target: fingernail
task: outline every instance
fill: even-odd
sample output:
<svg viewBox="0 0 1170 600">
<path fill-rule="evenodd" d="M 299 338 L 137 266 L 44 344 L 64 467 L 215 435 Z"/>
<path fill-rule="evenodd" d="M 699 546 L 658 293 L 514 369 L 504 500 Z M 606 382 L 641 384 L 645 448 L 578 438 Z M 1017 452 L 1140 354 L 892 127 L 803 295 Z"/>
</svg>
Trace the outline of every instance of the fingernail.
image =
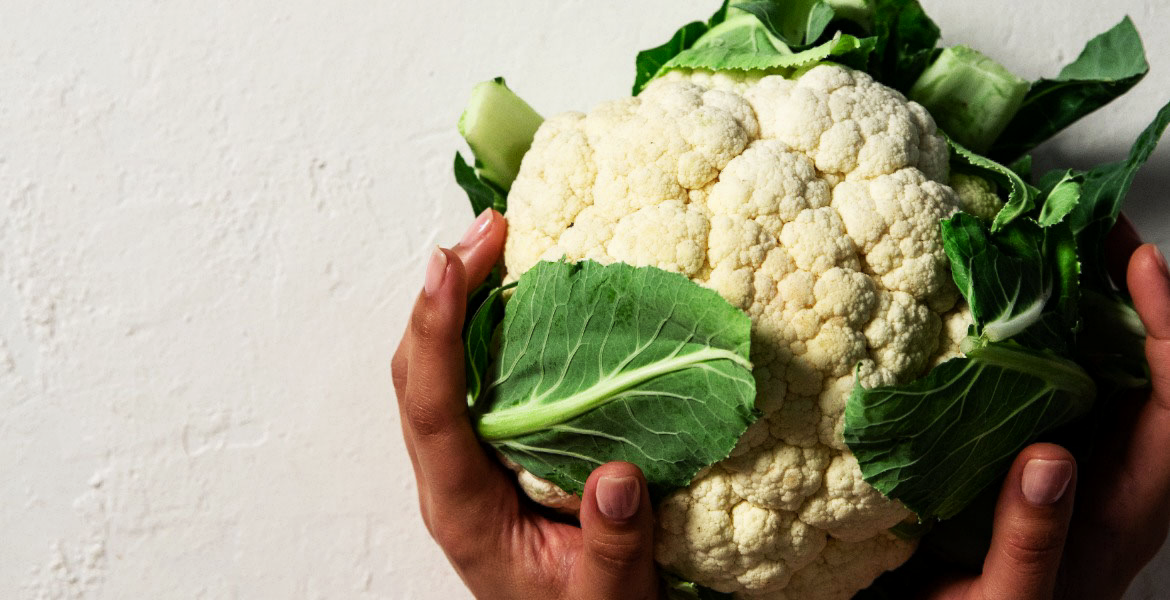
<svg viewBox="0 0 1170 600">
<path fill-rule="evenodd" d="M 633 477 L 612 477 L 604 476 L 599 479 L 595 491 L 599 510 L 607 517 L 612 520 L 624 520 L 633 516 L 637 511 L 640 499 L 640 486 L 638 480 Z"/>
<path fill-rule="evenodd" d="M 1155 246 L 1155 253 L 1157 261 L 1163 277 L 1170 279 L 1170 267 L 1168 267 L 1166 259 L 1159 247 Z"/>
<path fill-rule="evenodd" d="M 484 235 L 494 221 L 493 213 L 490 209 L 482 212 L 465 233 L 460 241 L 460 245 L 464 247 L 470 247 L 475 245 Z"/>
<path fill-rule="evenodd" d="M 1064 494 L 1070 481 L 1073 471 L 1073 464 L 1066 460 L 1056 460 L 1032 459 L 1027 462 L 1023 470 L 1021 486 L 1023 494 L 1029 503 L 1039 506 L 1049 505 L 1059 501 Z"/>
<path fill-rule="evenodd" d="M 438 290 L 442 283 L 447 270 L 448 260 L 446 255 L 441 248 L 436 247 L 429 261 L 424 283 L 424 290 L 427 295 L 432 295 Z"/>
</svg>

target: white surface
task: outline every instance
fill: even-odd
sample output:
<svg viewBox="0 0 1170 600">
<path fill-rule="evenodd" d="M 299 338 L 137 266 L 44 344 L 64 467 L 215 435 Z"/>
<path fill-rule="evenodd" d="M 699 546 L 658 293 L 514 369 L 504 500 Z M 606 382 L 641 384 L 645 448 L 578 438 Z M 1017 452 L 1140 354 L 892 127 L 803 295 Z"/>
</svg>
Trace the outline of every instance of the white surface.
<svg viewBox="0 0 1170 600">
<path fill-rule="evenodd" d="M 454 124 L 472 83 L 499 74 L 543 113 L 586 107 L 629 91 L 635 51 L 664 41 L 678 24 L 709 13 L 714 2 L 377 2 L 285 0 L 234 2 L 8 0 L 0 3 L 0 474 L 0 598 L 453 598 L 467 595 L 422 527 L 395 411 L 388 366 L 431 247 L 454 242 L 472 217 L 450 174 L 451 155 L 460 145 Z M 1055 73 L 1088 38 L 1130 13 L 1144 34 L 1153 72 L 1133 93 L 1050 143 L 1045 162 L 1115 160 L 1170 93 L 1170 6 L 1159 0 L 1043 2 L 927 0 L 949 42 L 970 42 L 1027 76 Z M 1141 175 L 1129 211 L 1145 234 L 1170 249 L 1170 221 L 1161 205 L 1170 182 L 1170 143 Z M 1170 558 L 1162 557 L 1135 586 L 1131 598 L 1152 598 L 1170 582 Z"/>
</svg>

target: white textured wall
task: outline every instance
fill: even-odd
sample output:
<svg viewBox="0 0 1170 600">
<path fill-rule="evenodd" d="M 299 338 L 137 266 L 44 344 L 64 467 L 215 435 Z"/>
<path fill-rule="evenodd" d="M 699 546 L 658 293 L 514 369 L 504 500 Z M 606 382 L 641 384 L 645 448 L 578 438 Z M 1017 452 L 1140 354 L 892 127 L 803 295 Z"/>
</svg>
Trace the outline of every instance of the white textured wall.
<svg viewBox="0 0 1170 600">
<path fill-rule="evenodd" d="M 679 23 L 708 13 L 715 1 L 356 2 L 352 0 L 154 1 L 6 0 L 0 3 L 0 598 L 455 598 L 467 595 L 420 523 L 387 368 L 432 245 L 455 241 L 472 216 L 448 169 L 459 139 L 453 126 L 472 83 L 500 73 L 542 113 L 582 108 L 629 91 L 634 51 L 662 42 Z M 1066 159 L 1080 165 L 1118 157 L 1170 92 L 1170 8 L 1164 0 L 1045 2 L 926 0 L 949 41 L 973 43 L 1027 76 L 1054 73 L 1087 39 L 1129 13 L 1145 34 L 1153 72 L 1130 96 L 1063 135 L 1046 149 L 1049 163 Z M 1169 248 L 1170 226 L 1163 204 L 1170 164 L 1169 143 L 1140 178 L 1131 211 L 1143 232 Z M 1164 559 L 1136 586 L 1134 598 L 1155 598 L 1153 583 L 1170 581 L 1170 559 Z"/>
</svg>

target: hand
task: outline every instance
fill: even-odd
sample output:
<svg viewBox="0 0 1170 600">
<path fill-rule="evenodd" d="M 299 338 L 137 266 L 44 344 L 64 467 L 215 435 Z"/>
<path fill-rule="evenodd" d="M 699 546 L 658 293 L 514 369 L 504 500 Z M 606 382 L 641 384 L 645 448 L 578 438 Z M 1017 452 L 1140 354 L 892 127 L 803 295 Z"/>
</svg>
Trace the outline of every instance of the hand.
<svg viewBox="0 0 1170 600">
<path fill-rule="evenodd" d="M 939 600 L 1047 600 L 1053 598 L 1106 600 L 1120 598 L 1136 575 L 1164 544 L 1170 524 L 1170 416 L 1170 275 L 1161 252 L 1153 244 L 1143 244 L 1130 222 L 1122 216 L 1109 241 L 1111 270 L 1114 281 L 1127 282 L 1135 307 L 1147 329 L 1146 356 L 1151 370 L 1152 388 L 1147 397 L 1102 399 L 1116 404 L 1112 421 L 1105 424 L 1092 459 L 1078 478 L 1075 461 L 1068 451 L 1052 444 L 1036 444 L 1022 450 L 1004 481 L 996 509 L 991 546 L 980 575 L 972 577 L 946 577 L 932 585 L 924 597 Z M 1081 490 L 1073 501 L 1079 478 Z"/>
<path fill-rule="evenodd" d="M 653 520 L 645 478 L 636 466 L 626 463 L 610 463 L 596 468 L 586 482 L 580 513 L 580 527 L 552 521 L 537 514 L 526 500 L 519 497 L 513 479 L 476 439 L 468 416 L 461 335 L 468 291 L 485 279 L 503 251 L 506 223 L 500 214 L 488 210 L 473 224 L 460 243 L 450 250 L 436 249 L 428 265 L 424 287 L 415 304 L 408 328 L 395 354 L 391 367 L 406 445 L 414 470 L 424 523 L 470 590 L 480 598 L 657 599 L 658 586 L 653 559 Z"/>
</svg>

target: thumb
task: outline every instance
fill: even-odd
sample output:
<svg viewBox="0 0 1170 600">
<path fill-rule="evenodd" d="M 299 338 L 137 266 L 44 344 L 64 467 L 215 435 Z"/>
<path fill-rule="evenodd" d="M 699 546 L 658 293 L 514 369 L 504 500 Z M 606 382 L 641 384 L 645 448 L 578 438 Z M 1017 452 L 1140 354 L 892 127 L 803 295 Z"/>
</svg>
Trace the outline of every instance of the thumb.
<svg viewBox="0 0 1170 600">
<path fill-rule="evenodd" d="M 978 586 L 983 593 L 977 597 L 1007 600 L 1028 600 L 1053 597 L 1056 581 L 1072 511 L 1076 474 L 1075 458 L 1062 447 L 1050 444 L 1034 444 L 1020 452 L 1006 478 L 996 508 L 991 545 Z"/>
<path fill-rule="evenodd" d="M 646 481 L 639 468 L 631 463 L 611 462 L 595 469 L 586 482 L 579 518 L 582 530 L 582 549 L 574 568 L 573 577 L 577 584 L 571 589 L 582 590 L 586 598 L 646 600 L 656 597 L 658 584 L 653 559 L 653 517 Z"/>
</svg>

